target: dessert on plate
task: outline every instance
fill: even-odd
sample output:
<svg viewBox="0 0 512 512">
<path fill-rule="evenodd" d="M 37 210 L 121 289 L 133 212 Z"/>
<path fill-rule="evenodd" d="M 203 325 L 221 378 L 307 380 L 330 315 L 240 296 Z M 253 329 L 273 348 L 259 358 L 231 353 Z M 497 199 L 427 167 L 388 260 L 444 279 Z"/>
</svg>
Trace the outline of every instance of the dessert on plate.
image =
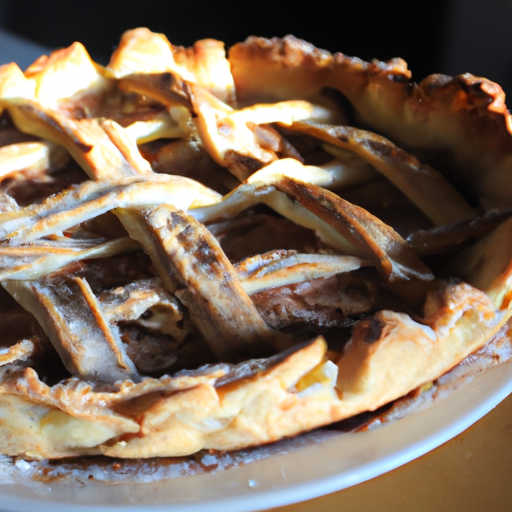
<svg viewBox="0 0 512 512">
<path fill-rule="evenodd" d="M 80 42 L 40 58 L 23 73 L 15 63 L 0 67 L 0 326 L 0 454 L 38 459 L 93 455 L 134 458 L 190 455 L 204 449 L 222 451 L 266 444 L 376 409 L 416 390 L 420 392 L 502 331 L 511 315 L 512 137 L 503 91 L 496 83 L 467 74 L 455 78 L 435 74 L 416 84 L 402 59 L 371 63 L 321 50 L 290 35 L 282 39 L 249 38 L 226 51 L 221 41 L 200 40 L 191 48 L 174 47 L 163 35 L 141 28 L 124 33 L 106 68 L 93 62 Z"/>
</svg>

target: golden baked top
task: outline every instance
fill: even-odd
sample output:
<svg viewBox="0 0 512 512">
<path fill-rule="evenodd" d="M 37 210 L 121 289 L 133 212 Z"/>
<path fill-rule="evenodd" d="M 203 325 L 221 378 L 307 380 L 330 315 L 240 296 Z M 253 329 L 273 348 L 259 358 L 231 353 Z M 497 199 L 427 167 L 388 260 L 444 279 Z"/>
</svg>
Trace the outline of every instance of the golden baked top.
<svg viewBox="0 0 512 512">
<path fill-rule="evenodd" d="M 415 85 L 403 60 L 370 63 L 320 50 L 291 36 L 271 40 L 253 37 L 225 52 L 221 42 L 206 39 L 187 49 L 171 45 L 164 36 L 142 28 L 126 32 L 106 68 L 93 62 L 80 42 L 39 59 L 23 73 L 14 63 L 0 67 L 0 323 L 4 327 L 0 360 L 0 453 L 38 459 L 97 454 L 119 457 L 180 456 L 204 449 L 227 450 L 271 442 L 379 407 L 429 383 L 487 342 L 510 317 L 512 172 L 510 119 L 500 86 L 468 74 L 452 78 L 436 74 Z"/>
</svg>

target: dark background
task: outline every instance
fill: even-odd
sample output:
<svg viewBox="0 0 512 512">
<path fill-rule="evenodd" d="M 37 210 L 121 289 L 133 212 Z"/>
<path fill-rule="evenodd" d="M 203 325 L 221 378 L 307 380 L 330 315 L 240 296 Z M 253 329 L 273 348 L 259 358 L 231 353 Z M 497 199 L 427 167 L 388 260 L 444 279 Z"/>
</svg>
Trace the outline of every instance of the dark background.
<svg viewBox="0 0 512 512">
<path fill-rule="evenodd" d="M 512 0 L 432 0 L 362 1 L 358 2 L 310 0 L 303 6 L 297 2 L 258 0 L 189 0 L 87 1 L 55 0 L 0 0 L 0 27 L 53 49 L 69 45 L 76 40 L 81 41 L 97 61 L 106 63 L 122 32 L 138 26 L 146 26 L 155 31 L 165 33 L 172 44 L 188 46 L 198 39 L 210 37 L 222 40 L 229 46 L 253 34 L 268 37 L 292 34 L 330 51 L 338 51 L 368 60 L 375 58 L 383 60 L 398 56 L 406 59 L 416 81 L 436 71 L 454 75 L 467 71 L 495 80 L 512 93 L 512 38 L 509 34 L 512 20 Z"/>
</svg>

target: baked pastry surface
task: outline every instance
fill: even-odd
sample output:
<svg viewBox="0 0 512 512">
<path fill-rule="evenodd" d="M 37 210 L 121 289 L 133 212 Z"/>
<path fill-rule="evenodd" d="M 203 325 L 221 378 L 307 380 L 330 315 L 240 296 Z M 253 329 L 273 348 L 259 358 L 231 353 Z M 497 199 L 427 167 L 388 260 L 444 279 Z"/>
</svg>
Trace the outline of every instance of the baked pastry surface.
<svg viewBox="0 0 512 512">
<path fill-rule="evenodd" d="M 503 90 L 495 83 L 467 74 L 452 78 L 436 74 L 415 85 L 403 60 L 368 63 L 339 54 L 332 55 L 290 35 L 282 39 L 250 38 L 225 52 L 221 42 L 206 39 L 187 49 L 171 45 L 163 35 L 137 28 L 124 34 L 107 67 L 94 63 L 80 43 L 40 58 L 23 73 L 14 63 L 0 67 L 0 324 L 4 327 L 0 360 L 0 454 L 37 459 L 90 455 L 135 458 L 188 455 L 204 449 L 231 450 L 268 443 L 376 409 L 434 381 L 494 337 L 511 317 L 511 213 L 512 139 Z"/>
</svg>

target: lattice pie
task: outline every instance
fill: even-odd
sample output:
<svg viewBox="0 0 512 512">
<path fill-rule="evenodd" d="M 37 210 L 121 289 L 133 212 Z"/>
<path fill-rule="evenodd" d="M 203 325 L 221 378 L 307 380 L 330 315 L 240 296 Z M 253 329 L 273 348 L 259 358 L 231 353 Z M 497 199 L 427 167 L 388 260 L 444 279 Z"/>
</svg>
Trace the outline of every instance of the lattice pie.
<svg viewBox="0 0 512 512">
<path fill-rule="evenodd" d="M 502 89 L 493 82 L 467 74 L 452 78 L 436 74 L 415 85 L 404 61 L 368 62 L 323 51 L 291 36 L 272 40 L 252 37 L 225 52 L 221 42 L 206 39 L 187 49 L 171 45 L 165 37 L 142 28 L 126 32 L 106 68 L 94 63 L 80 43 L 40 58 L 23 73 L 14 63 L 0 67 L 0 453 L 36 459 L 98 454 L 132 458 L 188 455 L 203 449 L 229 450 L 271 442 L 375 409 L 432 382 L 482 346 L 502 328 L 511 316 L 512 256 L 512 137 Z"/>
</svg>

